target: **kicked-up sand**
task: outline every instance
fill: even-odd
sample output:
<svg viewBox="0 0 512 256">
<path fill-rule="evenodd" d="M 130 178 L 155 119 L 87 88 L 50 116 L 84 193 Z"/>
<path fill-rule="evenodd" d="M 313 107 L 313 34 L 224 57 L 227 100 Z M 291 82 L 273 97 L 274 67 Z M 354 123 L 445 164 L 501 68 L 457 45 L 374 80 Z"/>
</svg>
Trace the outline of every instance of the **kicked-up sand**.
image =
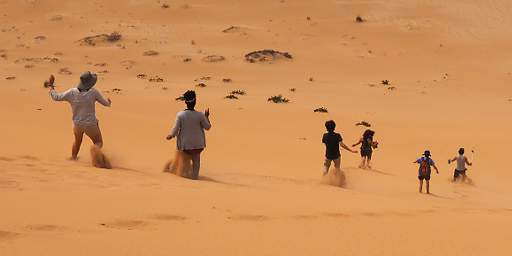
<svg viewBox="0 0 512 256">
<path fill-rule="evenodd" d="M 287 0 L 280 1 L 180 0 L 174 1 L 140 0 L 120 1 L 0 0 L 0 203 L 0 256 L 48 255 L 466 255 L 510 255 L 512 208 L 511 172 L 508 162 L 512 104 L 511 2 L 504 0 L 431 1 L 413 0 L 337 0 L 321 1 Z M 98 73 L 97 89 L 113 101 L 112 108 L 96 108 L 104 139 L 103 149 L 113 169 L 92 168 L 89 139 L 85 139 L 78 161 L 69 161 L 73 134 L 69 104 L 51 101 L 42 81 L 54 73 L 58 92 L 77 85 L 80 72 L 88 70 Z M 201 178 L 197 182 L 161 171 L 163 164 L 175 158 L 175 142 L 165 139 L 174 122 L 175 114 L 186 107 L 178 98 L 187 89 L 197 90 L 199 111 L 210 107 L 213 127 L 207 134 L 207 148 L 202 154 Z M 333 175 L 322 178 L 324 149 L 321 139 L 327 119 L 334 119 L 346 145 L 356 143 L 366 127 L 354 125 L 363 121 L 370 123 L 380 144 L 373 154 L 372 170 L 358 169 L 360 155 L 342 151 L 342 166 L 345 183 L 340 187 Z M 417 165 L 411 163 L 426 149 L 430 149 L 441 173 L 432 177 L 430 195 L 417 193 Z M 474 165 L 467 170 L 472 183 L 451 183 L 454 166 L 446 161 L 455 156 L 459 147 L 464 147 Z"/>
</svg>

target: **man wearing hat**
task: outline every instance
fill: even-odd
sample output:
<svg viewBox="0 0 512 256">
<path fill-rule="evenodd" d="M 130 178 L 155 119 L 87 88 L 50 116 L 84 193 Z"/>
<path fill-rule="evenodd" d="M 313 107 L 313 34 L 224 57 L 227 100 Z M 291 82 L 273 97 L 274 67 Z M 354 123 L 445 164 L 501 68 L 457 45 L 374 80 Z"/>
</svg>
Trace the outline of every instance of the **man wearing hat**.
<svg viewBox="0 0 512 256">
<path fill-rule="evenodd" d="M 72 110 L 72 118 L 74 125 L 74 130 L 75 140 L 72 149 L 72 154 L 71 159 L 76 160 L 81 146 L 83 135 L 85 133 L 97 147 L 101 148 L 103 145 L 102 135 L 99 127 L 95 112 L 95 105 L 96 101 L 104 106 L 109 107 L 111 106 L 111 101 L 108 97 L 106 101 L 97 89 L 93 88 L 97 81 L 97 75 L 88 71 L 81 74 L 79 83 L 76 88 L 72 88 L 64 92 L 60 93 L 55 91 L 54 81 L 55 79 L 53 75 L 51 75 L 49 80 L 45 82 L 45 87 L 50 87 L 50 96 L 55 101 L 66 101 L 70 103 Z"/>
<path fill-rule="evenodd" d="M 209 118 L 210 113 L 208 108 L 204 113 L 195 110 L 196 100 L 196 93 L 193 91 L 187 91 L 183 95 L 187 108 L 177 114 L 175 125 L 167 137 L 167 141 L 177 137 L 177 149 L 182 152 L 192 160 L 192 172 L 191 179 L 198 179 L 200 167 L 200 154 L 206 146 L 205 134 L 204 130 L 208 130 L 212 127 Z"/>
<path fill-rule="evenodd" d="M 430 194 L 429 186 L 429 182 L 431 177 L 431 166 L 435 169 L 437 174 L 439 174 L 438 168 L 436 166 L 434 162 L 431 158 L 431 154 L 429 150 L 426 150 L 423 155 L 423 156 L 418 159 L 414 162 L 420 165 L 418 173 L 419 185 L 419 192 L 422 193 L 423 181 L 424 179 L 426 182 L 426 194 Z"/>
</svg>

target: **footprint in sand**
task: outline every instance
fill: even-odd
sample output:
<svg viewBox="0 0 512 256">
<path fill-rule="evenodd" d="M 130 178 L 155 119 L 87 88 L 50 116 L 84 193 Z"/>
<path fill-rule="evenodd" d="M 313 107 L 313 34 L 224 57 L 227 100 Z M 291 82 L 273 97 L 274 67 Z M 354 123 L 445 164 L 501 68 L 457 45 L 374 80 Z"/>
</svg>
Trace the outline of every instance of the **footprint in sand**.
<svg viewBox="0 0 512 256">
<path fill-rule="evenodd" d="M 352 216 L 350 215 L 345 213 L 333 212 L 330 212 L 322 214 L 328 217 L 337 218 L 347 218 Z"/>
<path fill-rule="evenodd" d="M 0 230 L 0 242 L 7 240 L 13 239 L 20 235 L 19 233 L 10 232 L 8 231 Z"/>
<path fill-rule="evenodd" d="M 183 221 L 187 220 L 187 218 L 183 216 L 176 215 L 164 214 L 157 214 L 152 217 L 153 219 L 163 221 Z"/>
<path fill-rule="evenodd" d="M 227 218 L 233 220 L 248 221 L 265 221 L 270 219 L 269 217 L 262 215 L 257 215 L 245 214 L 241 214 L 243 215 L 238 215 L 230 217 Z"/>
<path fill-rule="evenodd" d="M 376 217 L 383 216 L 383 214 L 374 212 L 365 212 L 361 213 L 362 216 L 369 217 Z"/>
<path fill-rule="evenodd" d="M 15 159 L 6 157 L 1 157 L 0 155 L 0 161 L 10 162 L 15 161 Z"/>
<path fill-rule="evenodd" d="M 34 161 L 39 161 L 39 158 L 35 157 L 36 156 L 26 155 L 21 155 L 16 157 L 19 159 L 22 159 Z"/>
<path fill-rule="evenodd" d="M 293 219 L 302 220 L 314 220 L 319 218 L 319 216 L 311 215 L 295 215 L 297 216 L 292 216 Z"/>
<path fill-rule="evenodd" d="M 30 230 L 39 231 L 49 232 L 50 231 L 55 231 L 63 228 L 60 227 L 55 225 L 46 224 L 42 224 L 40 225 L 32 225 L 26 226 L 26 229 Z"/>
<path fill-rule="evenodd" d="M 117 221 L 106 223 L 101 223 L 100 225 L 108 228 L 117 229 L 124 229 L 129 230 L 140 229 L 147 225 L 147 223 L 143 221 L 137 220 L 117 220 Z"/>
<path fill-rule="evenodd" d="M 0 189 L 8 189 L 19 188 L 19 183 L 17 181 L 11 180 L 0 180 Z"/>
</svg>

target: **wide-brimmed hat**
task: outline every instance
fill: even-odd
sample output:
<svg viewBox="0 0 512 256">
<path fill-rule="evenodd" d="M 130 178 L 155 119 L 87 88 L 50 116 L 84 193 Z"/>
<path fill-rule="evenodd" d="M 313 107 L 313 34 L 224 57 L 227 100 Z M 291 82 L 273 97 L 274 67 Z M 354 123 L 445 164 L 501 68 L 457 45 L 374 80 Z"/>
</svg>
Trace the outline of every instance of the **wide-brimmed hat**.
<svg viewBox="0 0 512 256">
<path fill-rule="evenodd" d="M 80 76 L 80 82 L 78 86 L 76 86 L 80 89 L 84 90 L 88 90 L 90 89 L 96 84 L 97 80 L 97 75 L 89 71 L 82 73 Z"/>
<path fill-rule="evenodd" d="M 423 155 L 429 157 L 431 156 L 431 152 L 428 150 L 426 150 Z"/>
</svg>

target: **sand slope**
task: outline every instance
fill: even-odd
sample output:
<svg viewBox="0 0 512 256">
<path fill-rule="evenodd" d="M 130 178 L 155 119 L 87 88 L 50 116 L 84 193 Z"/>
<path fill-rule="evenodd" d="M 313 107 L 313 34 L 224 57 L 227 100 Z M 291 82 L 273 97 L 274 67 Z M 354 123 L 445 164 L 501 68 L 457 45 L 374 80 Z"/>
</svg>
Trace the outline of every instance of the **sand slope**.
<svg viewBox="0 0 512 256">
<path fill-rule="evenodd" d="M 413 0 L 373 1 L 151 1 L 147 0 L 82 2 L 49 0 L 0 1 L 0 114 L 3 118 L 0 130 L 0 200 L 2 207 L 0 222 L 0 255 L 367 255 L 509 255 L 512 198 L 508 180 L 512 177 L 507 162 L 507 146 L 512 142 L 510 112 L 512 107 L 510 33 L 512 3 L 504 0 L 468 1 Z M 111 109 L 98 106 L 97 110 L 105 141 L 105 149 L 115 168 L 109 172 L 90 167 L 89 140 L 84 145 L 78 162 L 67 161 L 73 136 L 68 104 L 51 102 L 41 83 L 53 72 L 59 91 L 76 85 L 80 73 L 86 69 L 99 73 L 97 88 L 114 101 Z M 213 128 L 208 134 L 208 147 L 203 156 L 202 181 L 195 182 L 160 172 L 166 161 L 174 155 L 174 143 L 164 140 L 178 111 L 185 107 L 175 99 L 186 89 L 197 89 L 200 109 L 211 108 Z M 363 120 L 371 122 L 381 145 L 374 155 L 373 171 L 358 169 L 359 155 L 342 152 L 347 185 L 343 188 L 321 184 L 323 146 L 320 141 L 327 119 L 334 119 L 347 144 L 355 143 L 364 130 L 354 124 Z M 417 193 L 416 166 L 412 163 L 428 147 L 442 172 L 432 178 L 432 196 Z M 451 184 L 452 167 L 445 162 L 462 146 L 475 151 L 475 165 L 469 172 L 474 184 Z M 269 48 L 290 53 L 294 59 L 250 64 L 243 58 L 247 52 Z M 95 38 L 94 45 L 83 43 L 82 38 L 115 32 L 122 34 L 120 41 L 110 42 Z M 288 104 L 272 104 L 266 98 L 281 94 L 292 101 Z M 232 90 L 243 90 L 247 93 L 236 100 L 223 99 Z M 330 110 L 326 115 L 312 111 L 321 106 Z M 224 61 L 208 62 L 212 55 L 225 57 Z M 355 23 L 355 16 L 361 15 L 367 22 Z M 381 85 L 381 80 L 390 80 L 390 86 Z M 194 86 L 204 82 L 205 88 Z"/>
</svg>

